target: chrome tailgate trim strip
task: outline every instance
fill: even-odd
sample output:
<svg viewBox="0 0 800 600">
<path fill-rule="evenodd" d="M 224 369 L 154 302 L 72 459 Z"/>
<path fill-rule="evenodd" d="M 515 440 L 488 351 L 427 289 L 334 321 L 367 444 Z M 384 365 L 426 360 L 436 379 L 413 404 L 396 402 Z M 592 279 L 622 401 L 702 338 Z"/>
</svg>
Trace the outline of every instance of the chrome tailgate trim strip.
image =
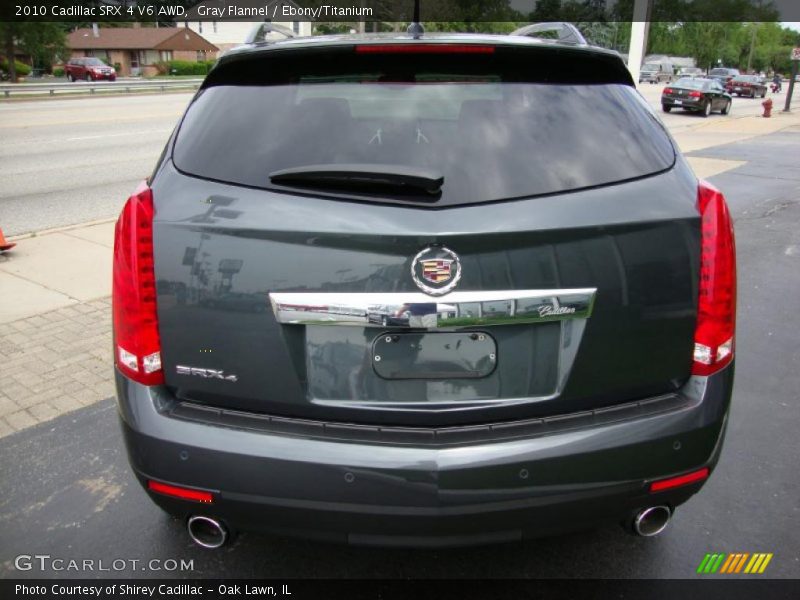
<svg viewBox="0 0 800 600">
<path fill-rule="evenodd" d="M 578 288 L 573 289 L 476 291 L 458 291 L 434 298 L 418 292 L 366 293 L 343 293 L 271 292 L 269 297 L 276 320 L 285 325 L 329 325 L 410 329 L 419 329 L 523 324 L 574 319 L 585 319 L 591 316 L 597 288 Z"/>
</svg>

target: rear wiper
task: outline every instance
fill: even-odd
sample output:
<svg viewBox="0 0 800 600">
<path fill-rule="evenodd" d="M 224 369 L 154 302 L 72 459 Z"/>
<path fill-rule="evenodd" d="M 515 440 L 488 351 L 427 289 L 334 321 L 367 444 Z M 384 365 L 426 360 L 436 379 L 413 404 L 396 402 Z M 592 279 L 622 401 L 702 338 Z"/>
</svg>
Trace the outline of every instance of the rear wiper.
<svg viewBox="0 0 800 600">
<path fill-rule="evenodd" d="M 432 195 L 439 194 L 445 177 L 435 170 L 409 166 L 378 164 L 327 164 L 325 165 L 310 165 L 279 170 L 269 174 L 271 183 L 310 187 L 362 188 L 366 187 L 393 188 L 402 192 L 409 192 L 413 190 L 420 190 Z"/>
</svg>

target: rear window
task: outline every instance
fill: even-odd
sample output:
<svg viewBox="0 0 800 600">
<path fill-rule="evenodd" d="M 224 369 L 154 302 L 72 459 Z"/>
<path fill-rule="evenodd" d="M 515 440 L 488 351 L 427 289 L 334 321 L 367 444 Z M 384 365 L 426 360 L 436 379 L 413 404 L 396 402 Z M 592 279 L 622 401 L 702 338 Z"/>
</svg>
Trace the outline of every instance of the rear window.
<svg viewBox="0 0 800 600">
<path fill-rule="evenodd" d="M 270 172 L 312 165 L 391 165 L 433 169 L 445 176 L 440 194 L 431 201 L 435 207 L 466 204 L 558 193 L 643 177 L 670 168 L 675 159 L 673 146 L 650 109 L 633 88 L 619 81 L 615 56 L 612 63 L 593 65 L 588 58 L 569 75 L 556 59 L 545 63 L 531 52 L 530 65 L 496 56 L 353 56 L 352 51 L 332 61 L 328 54 L 317 54 L 315 60 L 296 61 L 289 67 L 254 60 L 230 68 L 218 67 L 186 113 L 173 149 L 175 167 L 190 175 L 259 188 L 345 197 L 363 196 L 375 201 L 409 201 L 389 193 L 341 192 L 326 193 L 271 183 Z"/>
<path fill-rule="evenodd" d="M 708 86 L 710 82 L 706 80 L 691 78 L 681 78 L 673 85 L 676 87 L 680 87 L 690 89 L 694 89 L 699 90 L 704 89 Z"/>
</svg>

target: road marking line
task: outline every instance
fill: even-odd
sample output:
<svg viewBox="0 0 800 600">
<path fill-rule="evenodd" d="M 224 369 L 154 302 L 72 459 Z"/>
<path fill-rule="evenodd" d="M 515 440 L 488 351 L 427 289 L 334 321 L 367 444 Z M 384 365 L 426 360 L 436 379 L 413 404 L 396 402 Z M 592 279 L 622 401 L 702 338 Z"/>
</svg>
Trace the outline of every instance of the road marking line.
<svg viewBox="0 0 800 600">
<path fill-rule="evenodd" d="M 152 133 L 166 133 L 171 131 L 171 129 L 160 129 L 158 130 L 150 130 L 130 132 L 111 134 L 102 134 L 90 136 L 86 136 L 67 138 L 66 141 L 75 141 L 106 138 L 113 137 L 119 137 L 131 135 L 138 135 Z"/>
<path fill-rule="evenodd" d="M 149 130 L 128 132 L 124 133 L 108 134 L 92 136 L 87 136 L 68 138 L 62 140 L 59 138 L 41 138 L 13 143 L 4 145 L 3 149 L 13 148 L 25 145 L 46 144 L 52 144 L 61 141 L 76 141 L 94 139 L 113 137 L 121 137 L 130 135 L 153 134 L 158 134 L 169 133 L 173 129 L 160 129 L 156 130 Z M 0 156 L 6 156 L 1 153 Z"/>
</svg>

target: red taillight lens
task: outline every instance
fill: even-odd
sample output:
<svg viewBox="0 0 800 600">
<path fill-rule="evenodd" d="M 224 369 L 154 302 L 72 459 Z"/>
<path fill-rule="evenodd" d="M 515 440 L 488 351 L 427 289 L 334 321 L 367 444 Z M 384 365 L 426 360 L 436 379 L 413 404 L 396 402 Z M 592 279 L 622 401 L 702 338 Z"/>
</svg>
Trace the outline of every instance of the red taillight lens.
<svg viewBox="0 0 800 600">
<path fill-rule="evenodd" d="M 152 191 L 143 183 L 127 201 L 116 224 L 113 263 L 113 288 L 112 295 L 115 363 L 122 373 L 134 380 L 145 385 L 157 385 L 165 382 L 161 365 L 160 341 L 158 329 L 153 249 L 153 220 L 154 212 Z"/>
<path fill-rule="evenodd" d="M 413 43 L 405 43 L 401 44 L 370 44 L 356 45 L 356 53 L 369 54 L 401 53 L 406 54 L 448 54 L 452 53 L 459 54 L 493 54 L 495 50 L 494 46 L 467 44 L 435 44 Z"/>
<path fill-rule="evenodd" d="M 205 503 L 213 503 L 213 495 L 211 492 L 193 489 L 174 486 L 151 480 L 148 480 L 147 485 L 149 490 L 161 494 L 187 500 Z"/>
<path fill-rule="evenodd" d="M 663 90 L 663 94 L 673 94 L 673 89 L 668 87 Z"/>
<path fill-rule="evenodd" d="M 723 194 L 706 182 L 700 182 L 698 196 L 698 209 L 701 215 L 701 240 L 700 275 L 697 323 L 695 333 L 692 373 L 696 375 L 709 375 L 719 370 L 732 361 L 734 351 L 736 304 L 736 279 L 735 246 L 733 225 Z"/>
<path fill-rule="evenodd" d="M 701 481 L 709 477 L 710 470 L 706 467 L 696 471 L 679 476 L 661 480 L 651 483 L 649 492 L 653 493 L 682 486 Z"/>
<path fill-rule="evenodd" d="M 695 98 L 699 98 L 703 96 L 703 95 L 701 92 L 697 91 L 693 91 L 689 93 L 689 96 Z"/>
</svg>

